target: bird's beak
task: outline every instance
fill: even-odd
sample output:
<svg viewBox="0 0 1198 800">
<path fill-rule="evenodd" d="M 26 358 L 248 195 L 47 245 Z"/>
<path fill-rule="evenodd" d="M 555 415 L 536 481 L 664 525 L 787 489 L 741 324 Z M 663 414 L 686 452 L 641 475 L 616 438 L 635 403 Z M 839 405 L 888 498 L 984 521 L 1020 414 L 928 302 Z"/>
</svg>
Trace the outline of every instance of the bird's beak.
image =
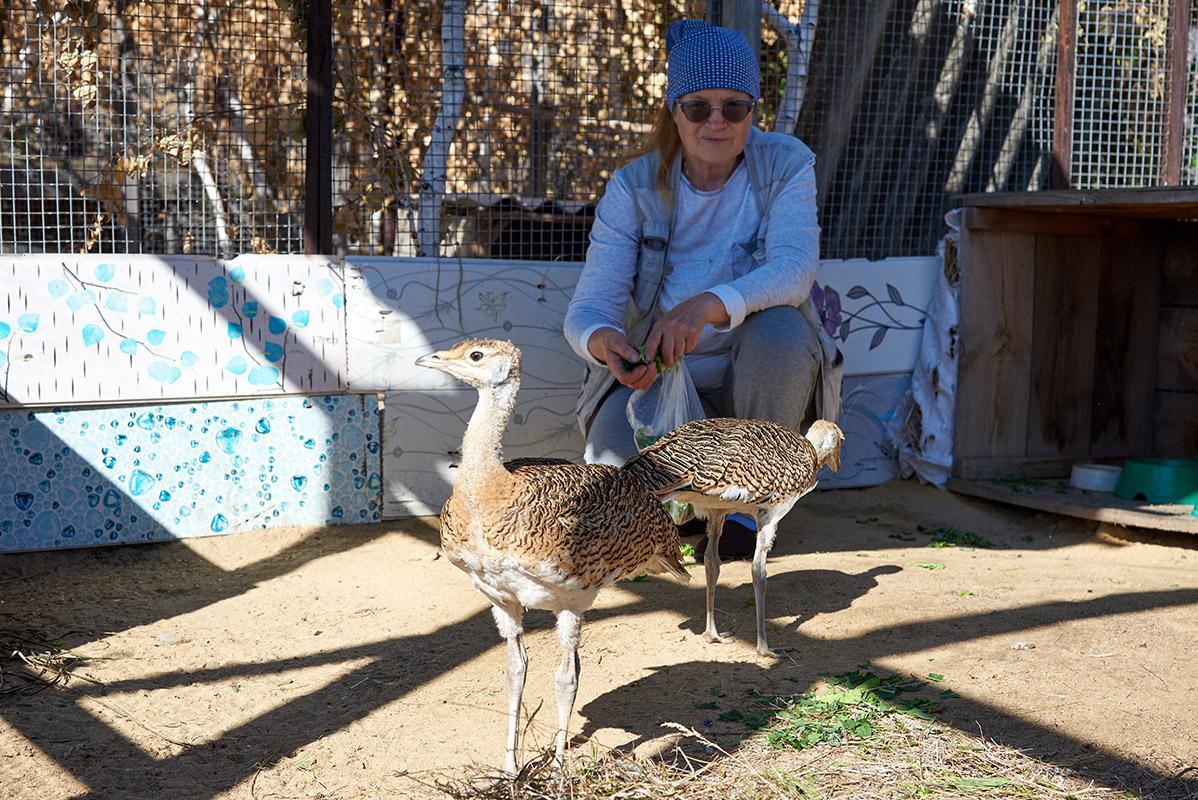
<svg viewBox="0 0 1198 800">
<path fill-rule="evenodd" d="M 415 362 L 416 366 L 428 367 L 436 369 L 440 369 L 443 364 L 440 351 L 420 356 Z"/>
</svg>

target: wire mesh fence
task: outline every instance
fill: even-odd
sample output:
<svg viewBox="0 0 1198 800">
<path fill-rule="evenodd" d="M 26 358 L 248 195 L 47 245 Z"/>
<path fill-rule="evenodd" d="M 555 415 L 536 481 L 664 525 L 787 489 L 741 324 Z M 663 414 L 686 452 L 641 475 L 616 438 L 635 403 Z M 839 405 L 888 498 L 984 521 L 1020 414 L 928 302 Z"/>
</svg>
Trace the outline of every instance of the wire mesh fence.
<svg viewBox="0 0 1198 800">
<path fill-rule="evenodd" d="M 230 254 L 242 252 L 294 250 L 301 246 L 304 143 L 302 121 L 304 51 L 292 37 L 291 18 L 272 0 L 231 3 L 116 2 L 19 3 L 5 7 L 0 55 L 0 116 L 4 133 L 0 149 L 0 245 L 4 250 Z"/>
<path fill-rule="evenodd" d="M 677 16 L 703 17 L 710 4 L 702 0 L 363 0 L 334 5 L 331 187 L 333 248 L 344 253 L 581 260 L 595 205 L 611 172 L 642 142 L 664 93 L 664 30 Z M 17 1 L 0 10 L 0 251 L 90 251 L 216 254 L 301 251 L 304 247 L 307 61 L 306 0 L 136 2 L 132 0 Z M 1043 189 L 1050 179 L 1060 3 L 1041 0 L 785 0 L 761 7 L 762 98 L 755 124 L 798 134 L 816 152 L 823 256 L 872 258 L 930 253 L 943 232 L 942 216 L 964 192 Z M 1143 186 L 1159 183 L 1167 129 L 1170 0 L 1093 0 L 1078 6 L 1070 168 L 1076 189 Z M 1185 23 L 1191 41 L 1179 93 L 1184 104 L 1180 183 L 1198 185 L 1197 3 Z"/>
<path fill-rule="evenodd" d="M 880 257 L 932 253 L 943 230 L 941 219 L 960 192 L 1043 189 L 1047 160 L 1050 153 L 1055 30 L 1054 4 L 973 0 L 884 4 L 853 0 L 843 15 L 822 20 L 811 77 L 813 94 L 805 106 L 798 133 L 815 151 L 825 255 Z"/>
<path fill-rule="evenodd" d="M 1072 177 L 1075 186 L 1090 188 L 1151 185 L 1157 181 L 1165 133 L 1167 0 L 1148 2 L 1114 2 L 1079 5 L 1077 23 L 1076 90 L 1074 94 Z"/>
<path fill-rule="evenodd" d="M 349 252 L 407 255 L 431 251 L 437 243 L 421 243 L 421 225 L 431 216 L 441 221 L 436 233 L 444 250 L 463 256 L 576 260 L 584 257 L 593 206 L 610 172 L 645 135 L 664 90 L 662 43 L 666 26 L 674 17 L 704 12 L 692 3 L 594 3 L 583 0 L 498 0 L 464 4 L 454 12 L 452 0 L 411 0 L 399 3 L 335 10 L 336 83 L 335 104 L 346 121 L 334 148 L 345 157 L 334 173 L 334 195 L 343 198 L 334 217 L 334 232 Z M 445 176 L 435 198 L 420 189 L 431 173 Z M 430 31 L 441 31 L 438 54 L 427 58 Z M 352 47 L 357 38 L 369 39 L 371 47 Z M 441 203 L 441 214 L 427 207 L 435 199 Z M 457 65 L 458 71 L 446 79 L 444 69 Z"/>
</svg>

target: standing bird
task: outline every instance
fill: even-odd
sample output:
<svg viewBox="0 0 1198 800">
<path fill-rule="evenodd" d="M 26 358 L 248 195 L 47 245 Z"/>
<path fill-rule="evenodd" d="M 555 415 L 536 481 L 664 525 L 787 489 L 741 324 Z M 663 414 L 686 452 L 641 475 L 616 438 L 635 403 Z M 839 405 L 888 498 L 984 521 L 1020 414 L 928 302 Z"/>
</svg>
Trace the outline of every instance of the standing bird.
<svg viewBox="0 0 1198 800">
<path fill-rule="evenodd" d="M 755 419 L 711 418 L 690 421 L 662 437 L 621 467 L 639 480 L 660 498 L 692 503 L 697 516 L 706 517 L 708 540 L 704 557 L 706 580 L 706 625 L 704 635 L 709 641 L 724 642 L 726 635 L 717 631 L 714 615 L 714 593 L 720 570 L 719 540 L 726 515 L 739 512 L 755 514 L 758 528 L 752 571 L 756 607 L 757 651 L 763 655 L 775 655 L 790 648 L 769 649 L 765 629 L 766 557 L 775 540 L 778 524 L 800 498 L 816 487 L 818 473 L 824 464 L 837 471 L 844 434 L 835 423 L 821 419 L 813 423 L 805 436 L 777 423 Z"/>
<path fill-rule="evenodd" d="M 612 466 L 579 464 L 549 459 L 502 460 L 501 439 L 513 413 L 520 380 L 520 351 L 508 341 L 472 339 L 419 358 L 415 364 L 438 369 L 478 389 L 479 399 L 464 434 L 457 480 L 441 515 L 441 548 L 450 562 L 468 574 L 475 587 L 492 603 L 495 621 L 508 649 L 508 728 L 504 770 L 515 775 L 519 714 L 527 664 L 522 623 L 525 608 L 545 609 L 555 613 L 563 657 L 555 676 L 558 713 L 556 753 L 559 764 L 565 752 L 567 726 L 577 692 L 580 663 L 577 654 L 582 616 L 603 586 L 643 572 L 666 570 L 684 582 L 690 577 L 681 564 L 678 532 L 661 504 L 632 476 Z"/>
</svg>

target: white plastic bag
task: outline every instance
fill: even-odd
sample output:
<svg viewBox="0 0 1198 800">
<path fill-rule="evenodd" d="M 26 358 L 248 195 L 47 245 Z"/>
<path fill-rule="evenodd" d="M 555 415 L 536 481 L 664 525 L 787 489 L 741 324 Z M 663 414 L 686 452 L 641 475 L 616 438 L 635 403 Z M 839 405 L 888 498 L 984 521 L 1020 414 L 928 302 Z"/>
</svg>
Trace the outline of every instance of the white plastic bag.
<svg viewBox="0 0 1198 800">
<path fill-rule="evenodd" d="M 703 418 L 705 414 L 699 397 L 683 359 L 678 359 L 674 366 L 662 372 L 648 389 L 634 391 L 628 401 L 626 411 L 638 450 L 643 449 L 679 426 L 691 420 Z M 665 506 L 675 523 L 679 525 L 694 517 L 693 510 L 689 503 L 666 501 Z"/>
</svg>

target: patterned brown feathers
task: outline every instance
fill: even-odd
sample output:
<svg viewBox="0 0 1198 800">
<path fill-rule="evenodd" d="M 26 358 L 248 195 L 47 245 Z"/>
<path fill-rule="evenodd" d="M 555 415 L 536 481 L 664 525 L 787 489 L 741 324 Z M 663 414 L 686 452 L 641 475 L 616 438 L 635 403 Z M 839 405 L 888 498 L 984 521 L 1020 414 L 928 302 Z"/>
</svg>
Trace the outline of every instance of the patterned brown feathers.
<svg viewBox="0 0 1198 800">
<path fill-rule="evenodd" d="M 839 445 L 844 437 L 832 423 L 823 424 L 835 429 L 834 444 L 826 453 L 819 452 L 811 440 L 784 426 L 769 421 L 714 418 L 691 421 L 667 434 L 629 461 L 623 468 L 660 496 L 675 491 L 690 491 L 711 496 L 722 496 L 729 492 L 746 505 L 769 505 L 805 493 L 814 486 L 820 467 L 826 463 L 838 467 Z"/>
<path fill-rule="evenodd" d="M 642 484 L 614 467 L 527 459 L 507 462 L 502 472 L 491 472 L 478 482 L 471 495 L 456 491 L 445 506 L 441 521 L 442 548 L 451 562 L 463 567 L 467 552 L 489 562 L 512 564 L 543 580 L 558 576 L 573 589 L 592 589 L 647 570 L 664 570 L 685 581 L 690 577 L 679 561 L 679 534 L 661 504 L 646 492 Z M 471 519 L 478 520 L 477 528 L 468 523 Z"/>
<path fill-rule="evenodd" d="M 823 420 L 816 421 L 803 436 L 786 427 L 769 421 L 717 418 L 690 421 L 662 437 L 622 467 L 659 497 L 678 499 L 692 504 L 698 517 L 706 517 L 708 542 L 704 555 L 706 583 L 706 622 L 703 636 L 713 642 L 727 641 L 716 625 L 714 597 L 720 569 L 719 540 L 727 514 L 739 512 L 754 513 L 758 527 L 752 569 L 758 653 L 770 657 L 782 651 L 768 645 L 765 616 L 766 557 L 776 538 L 778 524 L 800 498 L 815 487 L 820 468 L 825 465 L 837 470 L 844 436 L 837 424 Z"/>
<path fill-rule="evenodd" d="M 484 583 L 508 581 L 499 574 L 506 569 L 517 569 L 543 583 L 548 592 L 558 582 L 572 590 L 594 589 L 623 577 L 661 568 L 686 581 L 689 576 L 679 562 L 680 546 L 677 530 L 659 502 L 635 478 L 611 466 L 574 464 L 556 459 L 523 459 L 502 463 L 500 442 L 513 410 L 520 377 L 520 351 L 507 341 L 470 338 L 449 349 L 422 357 L 418 362 L 445 372 L 480 389 L 480 401 L 464 436 L 458 482 L 442 513 L 442 546 L 450 560 Z"/>
</svg>

